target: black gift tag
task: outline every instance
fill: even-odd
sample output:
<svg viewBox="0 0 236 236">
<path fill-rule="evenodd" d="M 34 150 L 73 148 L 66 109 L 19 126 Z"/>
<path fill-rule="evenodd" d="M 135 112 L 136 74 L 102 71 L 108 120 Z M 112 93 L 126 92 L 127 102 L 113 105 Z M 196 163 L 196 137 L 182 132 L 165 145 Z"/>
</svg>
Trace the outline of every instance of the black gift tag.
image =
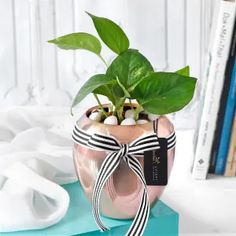
<svg viewBox="0 0 236 236">
<path fill-rule="evenodd" d="M 167 163 L 167 139 L 163 138 L 158 138 L 158 139 L 160 145 L 160 149 L 149 151 L 145 151 L 144 154 L 144 174 L 147 185 L 158 185 L 162 186 L 167 185 L 167 172 L 168 168 Z"/>
</svg>

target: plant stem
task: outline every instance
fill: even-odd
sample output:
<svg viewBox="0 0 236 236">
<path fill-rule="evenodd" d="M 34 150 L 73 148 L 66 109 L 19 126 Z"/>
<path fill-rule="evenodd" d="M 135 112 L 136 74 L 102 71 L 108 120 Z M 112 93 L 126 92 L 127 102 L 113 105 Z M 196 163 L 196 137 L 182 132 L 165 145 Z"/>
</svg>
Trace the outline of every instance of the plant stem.
<svg viewBox="0 0 236 236">
<path fill-rule="evenodd" d="M 100 109 L 105 116 L 105 117 L 109 117 L 108 116 L 101 103 L 97 95 L 98 94 L 93 93 L 94 96 L 98 104 Z"/>
<path fill-rule="evenodd" d="M 110 112 L 113 113 L 114 113 L 114 107 L 115 107 L 111 102 L 111 107 Z"/>
<path fill-rule="evenodd" d="M 123 106 L 121 106 L 117 111 L 117 116 L 118 118 L 120 124 L 123 119 Z"/>
<path fill-rule="evenodd" d="M 108 65 L 104 58 L 99 54 L 98 56 L 106 66 L 108 69 Z"/>
<path fill-rule="evenodd" d="M 133 116 L 135 116 L 135 120 L 139 119 L 138 118 L 139 113 L 144 110 L 142 106 L 140 104 L 134 111 L 135 115 Z"/>
<path fill-rule="evenodd" d="M 70 109 L 70 113 L 72 117 L 74 115 L 73 112 L 73 107 L 71 105 Z"/>
<path fill-rule="evenodd" d="M 132 110 L 134 110 L 132 102 L 130 98 L 129 99 L 129 103 Z"/>
<path fill-rule="evenodd" d="M 120 123 L 123 119 L 123 109 L 124 103 L 126 98 L 124 97 L 122 97 L 116 105 L 115 108 L 115 112 L 117 115 L 119 121 Z"/>
<path fill-rule="evenodd" d="M 120 81 L 117 75 L 116 78 L 116 79 L 119 86 L 120 86 L 124 93 L 127 98 L 130 98 L 130 94 L 129 93 L 124 86 Z"/>
</svg>

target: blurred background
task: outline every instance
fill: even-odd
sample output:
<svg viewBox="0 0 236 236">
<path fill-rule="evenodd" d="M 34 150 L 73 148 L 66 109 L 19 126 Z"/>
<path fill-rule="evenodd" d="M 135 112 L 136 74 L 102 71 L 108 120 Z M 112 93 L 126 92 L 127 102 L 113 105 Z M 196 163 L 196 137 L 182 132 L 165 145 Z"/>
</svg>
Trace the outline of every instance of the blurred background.
<svg viewBox="0 0 236 236">
<path fill-rule="evenodd" d="M 110 18 L 122 27 L 130 40 L 131 47 L 139 49 L 150 61 L 157 71 L 175 71 L 189 64 L 191 76 L 198 78 L 197 89 L 193 100 L 186 108 L 176 114 L 171 114 L 170 118 L 174 122 L 178 139 L 174 166 L 168 186 L 161 199 L 180 214 L 180 235 L 212 235 L 236 232 L 235 222 L 236 214 L 236 185 L 235 178 L 227 178 L 220 176 L 212 176 L 206 181 L 195 181 L 190 177 L 194 158 L 193 137 L 200 123 L 200 115 L 204 102 L 205 77 L 211 30 L 214 19 L 213 15 L 221 0 L 67 0 L 0 0 L 0 121 L 0 176 L 3 169 L 20 160 L 27 165 L 27 161 L 33 159 L 45 160 L 57 168 L 61 167 L 63 174 L 66 170 L 70 180 L 75 176 L 71 152 L 71 131 L 75 120 L 87 109 L 96 103 L 92 95 L 77 106 L 76 116 L 70 117 L 69 108 L 73 98 L 85 81 L 93 74 L 104 72 L 106 68 L 95 54 L 84 51 L 68 51 L 59 49 L 46 41 L 66 34 L 83 31 L 97 35 L 92 22 L 85 12 L 85 10 L 95 15 Z M 106 61 L 111 62 L 115 55 L 103 44 L 102 54 Z M 214 136 L 219 140 L 221 135 Z M 209 150 L 211 145 L 205 145 Z M 8 222 L 13 223 L 11 217 Z M 59 162 L 57 156 L 62 158 Z M 51 132 L 57 136 L 52 136 Z"/>
<path fill-rule="evenodd" d="M 82 51 L 70 51 L 60 50 L 46 41 L 71 32 L 86 31 L 96 34 L 90 19 L 84 12 L 88 11 L 99 16 L 108 17 L 121 25 L 130 39 L 131 47 L 139 49 L 151 62 L 157 70 L 172 71 L 190 64 L 191 75 L 199 79 L 198 88 L 194 100 L 190 106 L 179 113 L 177 116 L 173 115 L 177 127 L 195 128 L 197 121 L 198 104 L 203 78 L 205 56 L 207 51 L 213 11 L 219 0 L 144 0 L 133 1 L 129 0 L 48 0 L 0 0 L 0 26 L 1 30 L 0 37 L 0 106 L 36 105 L 69 106 L 73 97 L 84 82 L 94 73 L 105 71 L 104 67 L 96 56 L 90 53 Z M 109 62 L 115 56 L 103 45 L 103 55 Z M 89 106 L 94 102 L 92 97 L 84 102 L 81 106 Z"/>
</svg>

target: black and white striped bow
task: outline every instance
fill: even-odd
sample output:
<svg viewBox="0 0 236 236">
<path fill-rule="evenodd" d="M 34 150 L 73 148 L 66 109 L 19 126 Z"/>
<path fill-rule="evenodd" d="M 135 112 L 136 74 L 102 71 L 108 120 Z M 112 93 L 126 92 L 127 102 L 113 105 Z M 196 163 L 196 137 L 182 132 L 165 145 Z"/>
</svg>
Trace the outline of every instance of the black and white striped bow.
<svg viewBox="0 0 236 236">
<path fill-rule="evenodd" d="M 140 163 L 136 157 L 143 156 L 144 151 L 148 151 L 158 149 L 160 148 L 156 132 L 143 137 L 138 138 L 129 144 L 121 144 L 115 137 L 102 134 L 96 134 L 91 135 L 87 133 L 75 125 L 73 132 L 73 138 L 74 142 L 84 146 L 89 147 L 93 149 L 105 151 L 109 151 L 109 153 L 103 162 L 100 168 L 95 184 L 93 191 L 92 199 L 93 213 L 95 220 L 99 228 L 103 231 L 109 230 L 102 222 L 100 216 L 99 207 L 100 195 L 103 188 L 105 184 L 108 179 L 119 165 L 122 158 L 127 164 L 130 168 L 138 177 L 143 184 L 144 188 L 142 197 L 140 205 L 135 217 L 126 235 L 129 236 L 136 236 L 142 235 L 147 223 L 149 215 L 150 209 L 150 203 L 149 201 L 146 183 L 144 176 L 142 167 Z M 172 133 L 167 139 L 167 145 L 168 149 L 174 148 L 175 144 L 175 133 Z"/>
</svg>

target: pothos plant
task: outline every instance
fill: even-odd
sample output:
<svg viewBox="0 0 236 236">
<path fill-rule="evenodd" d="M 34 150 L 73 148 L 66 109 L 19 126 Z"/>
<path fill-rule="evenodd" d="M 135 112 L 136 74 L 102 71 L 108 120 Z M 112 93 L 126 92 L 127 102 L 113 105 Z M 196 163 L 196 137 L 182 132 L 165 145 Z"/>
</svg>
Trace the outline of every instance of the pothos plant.
<svg viewBox="0 0 236 236">
<path fill-rule="evenodd" d="M 72 104 L 72 108 L 81 102 L 88 94 L 93 93 L 105 118 L 111 113 L 116 116 L 120 123 L 124 118 L 124 104 L 128 100 L 132 109 L 132 103 L 135 99 L 138 104 L 135 110 L 136 118 L 140 112 L 145 111 L 149 113 L 161 115 L 175 112 L 181 109 L 191 101 L 195 89 L 196 79 L 189 76 L 189 67 L 187 66 L 175 72 L 168 72 L 154 71 L 153 67 L 146 57 L 140 53 L 137 49 L 130 48 L 129 39 L 121 28 L 114 22 L 106 18 L 100 17 L 87 13 L 91 18 L 98 34 L 103 43 L 117 55 L 109 66 L 106 61 L 101 55 L 102 47 L 100 40 L 94 35 L 84 32 L 79 32 L 66 35 L 47 41 L 56 45 L 61 49 L 72 50 L 83 49 L 91 52 L 97 55 L 106 66 L 106 71 L 102 74 L 97 74 L 93 76 L 81 87 Z M 112 106 L 110 112 L 104 109 L 97 95 L 103 95 L 111 102 Z"/>
</svg>

